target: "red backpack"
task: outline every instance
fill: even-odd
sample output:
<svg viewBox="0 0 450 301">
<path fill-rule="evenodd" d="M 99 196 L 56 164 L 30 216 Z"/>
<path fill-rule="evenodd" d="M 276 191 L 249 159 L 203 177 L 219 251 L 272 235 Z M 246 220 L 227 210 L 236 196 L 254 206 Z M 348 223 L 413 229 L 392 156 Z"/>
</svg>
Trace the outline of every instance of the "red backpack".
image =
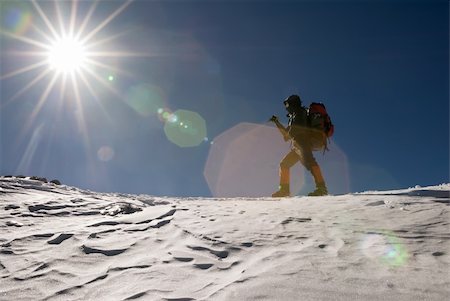
<svg viewBox="0 0 450 301">
<path fill-rule="evenodd" d="M 334 133 L 334 126 L 332 122 L 330 117 L 327 112 L 324 103 L 319 103 L 314 102 L 310 104 L 308 112 L 308 122 L 310 127 L 322 131 L 324 134 L 323 144 L 321 148 L 324 148 L 324 150 L 327 150 L 327 141 Z"/>
</svg>

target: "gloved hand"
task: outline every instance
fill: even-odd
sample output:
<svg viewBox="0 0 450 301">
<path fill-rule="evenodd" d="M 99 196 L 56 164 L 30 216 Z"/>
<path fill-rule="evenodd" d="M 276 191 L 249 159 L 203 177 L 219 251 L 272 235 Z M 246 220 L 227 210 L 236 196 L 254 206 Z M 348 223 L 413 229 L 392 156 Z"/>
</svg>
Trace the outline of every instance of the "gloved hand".
<svg viewBox="0 0 450 301">
<path fill-rule="evenodd" d="M 274 122 L 278 121 L 278 117 L 274 115 L 272 115 L 272 116 L 269 120 L 269 121 Z"/>
</svg>

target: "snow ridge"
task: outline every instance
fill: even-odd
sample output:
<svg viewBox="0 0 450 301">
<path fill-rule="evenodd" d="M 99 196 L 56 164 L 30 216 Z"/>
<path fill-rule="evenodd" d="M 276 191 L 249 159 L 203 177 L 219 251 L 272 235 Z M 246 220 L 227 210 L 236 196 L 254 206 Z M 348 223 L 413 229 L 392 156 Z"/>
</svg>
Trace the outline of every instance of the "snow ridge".
<svg viewBox="0 0 450 301">
<path fill-rule="evenodd" d="M 29 178 L 0 177 L 0 300 L 357 300 L 444 300 L 450 296 L 450 239 L 449 202 L 450 184 L 389 191 L 371 191 L 340 196 L 248 199 L 176 198 L 110 193 L 99 193 Z"/>
</svg>

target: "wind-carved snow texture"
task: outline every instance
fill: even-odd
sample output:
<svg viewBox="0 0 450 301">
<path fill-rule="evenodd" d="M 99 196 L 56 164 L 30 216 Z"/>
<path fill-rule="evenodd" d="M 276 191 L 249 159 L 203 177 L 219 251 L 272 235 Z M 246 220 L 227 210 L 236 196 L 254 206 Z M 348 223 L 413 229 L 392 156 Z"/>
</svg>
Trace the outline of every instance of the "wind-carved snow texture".
<svg viewBox="0 0 450 301">
<path fill-rule="evenodd" d="M 320 197 L 301 197 L 282 199 L 263 198 L 253 199 L 162 198 L 153 196 L 97 193 L 30 179 L 0 178 L 0 300 L 446 300 L 450 293 L 450 257 L 449 184 L 432 187 Z"/>
</svg>

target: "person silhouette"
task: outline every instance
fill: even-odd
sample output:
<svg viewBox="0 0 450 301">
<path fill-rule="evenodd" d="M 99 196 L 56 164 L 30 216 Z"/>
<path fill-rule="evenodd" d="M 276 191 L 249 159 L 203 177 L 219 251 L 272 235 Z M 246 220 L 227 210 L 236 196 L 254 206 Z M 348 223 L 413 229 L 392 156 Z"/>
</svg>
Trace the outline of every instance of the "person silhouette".
<svg viewBox="0 0 450 301">
<path fill-rule="evenodd" d="M 301 98 L 297 95 L 291 95 L 283 102 L 288 113 L 288 125 L 286 128 L 279 122 L 278 117 L 274 116 L 269 120 L 275 123 L 275 124 L 282 134 L 285 141 L 291 141 L 291 151 L 281 160 L 279 168 L 279 190 L 273 193 L 272 197 L 290 197 L 290 168 L 299 162 L 310 172 L 314 179 L 316 187 L 314 191 L 308 194 L 308 196 L 320 196 L 327 195 L 328 191 L 320 167 L 314 157 L 313 150 L 317 148 L 317 142 L 321 143 L 326 140 L 325 134 L 321 131 L 310 127 L 309 122 L 308 109 L 302 105 Z"/>
</svg>

